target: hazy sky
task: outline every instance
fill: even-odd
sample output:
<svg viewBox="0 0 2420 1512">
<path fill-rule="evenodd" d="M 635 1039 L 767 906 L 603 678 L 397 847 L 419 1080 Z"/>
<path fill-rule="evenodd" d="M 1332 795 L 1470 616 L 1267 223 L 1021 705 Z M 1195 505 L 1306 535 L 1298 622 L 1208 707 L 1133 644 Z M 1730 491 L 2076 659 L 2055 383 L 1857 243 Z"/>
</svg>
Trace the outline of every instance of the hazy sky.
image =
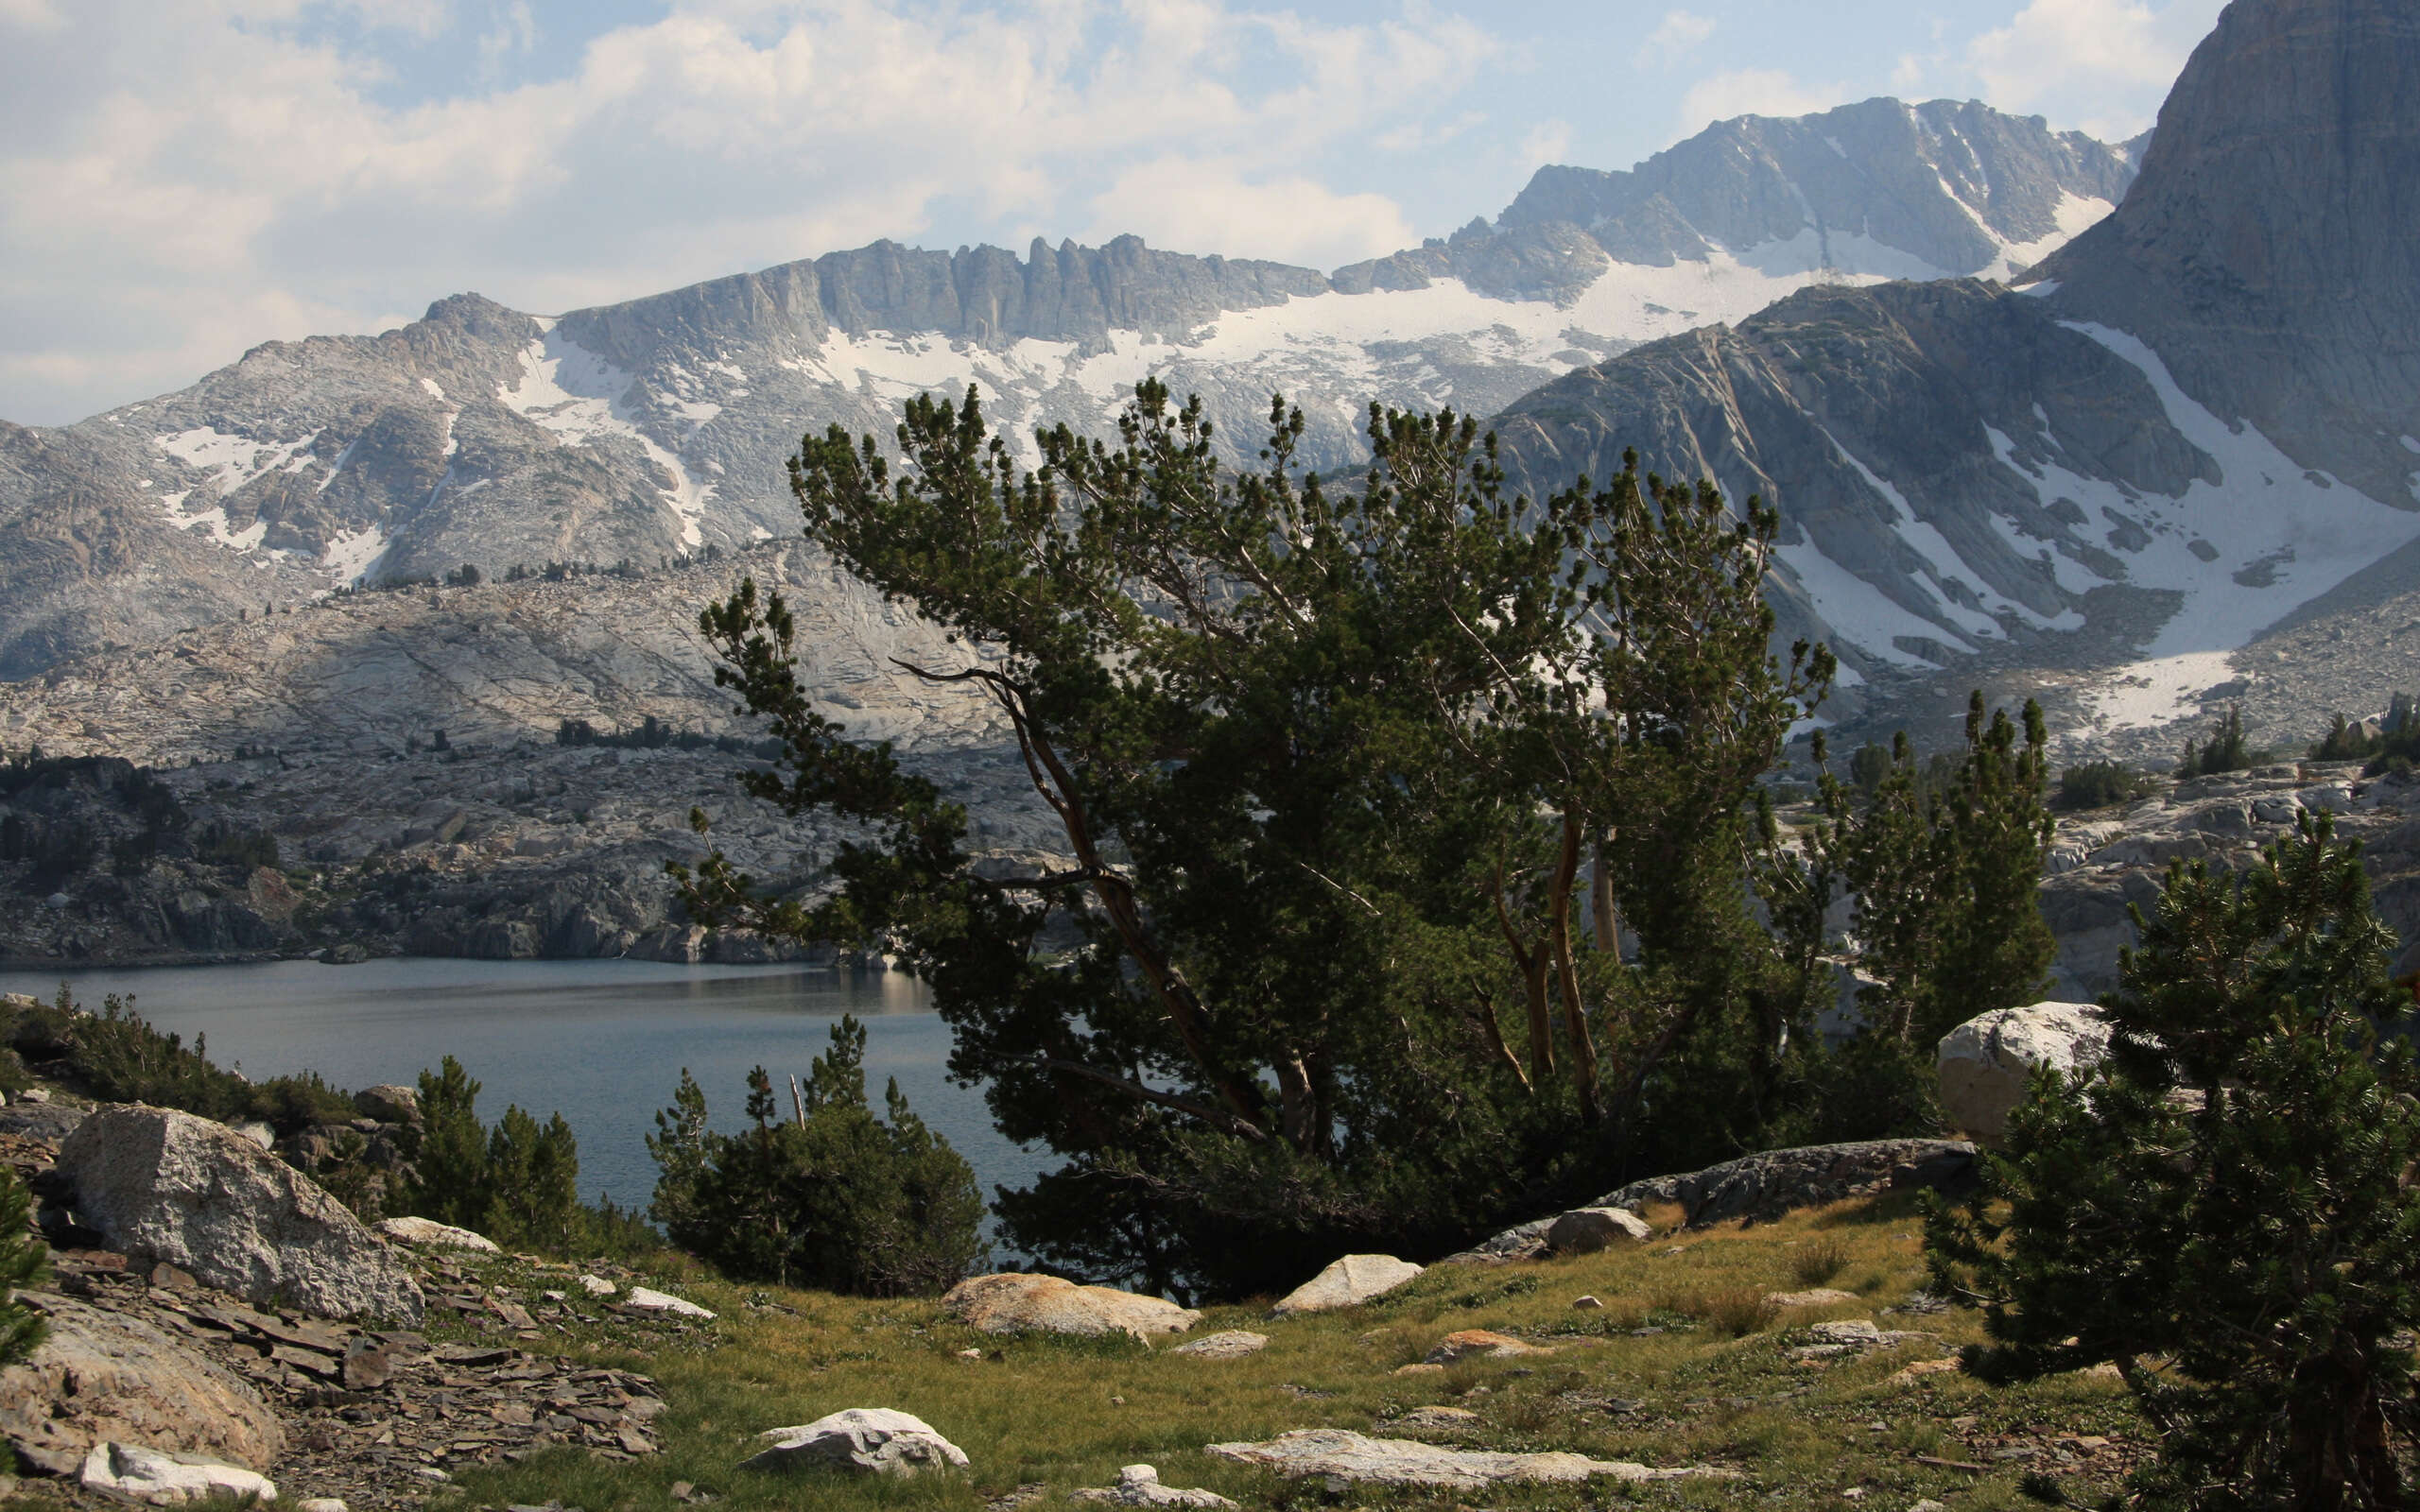
<svg viewBox="0 0 2420 1512">
<path fill-rule="evenodd" d="M 1156 246 L 1332 266 L 1390 251 L 1499 211 L 1541 163 L 1621 168 L 1724 115 L 1797 113 L 1874 95 L 1971 97 L 2115 139 L 2147 127 L 2185 57 L 2214 22 L 2221 0 L 1745 0 L 1258 5 L 1233 0 L 0 0 L 0 418 L 50 424 L 182 386 L 267 338 L 386 328 L 464 288 L 539 313 L 615 300 L 887 237 L 932 247 L 1140 233 Z"/>
</svg>

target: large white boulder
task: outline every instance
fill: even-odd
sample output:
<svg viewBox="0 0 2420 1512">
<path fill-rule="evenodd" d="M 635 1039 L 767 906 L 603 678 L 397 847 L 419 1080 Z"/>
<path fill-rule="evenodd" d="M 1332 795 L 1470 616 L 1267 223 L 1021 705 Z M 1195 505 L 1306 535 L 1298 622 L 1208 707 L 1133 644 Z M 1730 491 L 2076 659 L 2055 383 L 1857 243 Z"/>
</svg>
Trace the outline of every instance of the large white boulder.
<svg viewBox="0 0 2420 1512">
<path fill-rule="evenodd" d="M 1652 1236 L 1652 1227 L 1629 1210 L 1612 1207 L 1591 1207 L 1572 1210 L 1558 1216 L 1547 1228 L 1545 1238 L 1547 1250 L 1554 1254 L 1591 1254 L 1616 1246 L 1644 1242 Z"/>
<path fill-rule="evenodd" d="M 832 1414 L 807 1424 L 767 1431 L 758 1435 L 769 1447 L 740 1464 L 742 1469 L 795 1470 L 817 1468 L 830 1468 L 869 1474 L 906 1475 L 930 1469 L 968 1467 L 968 1457 L 920 1418 L 897 1410 L 853 1408 Z"/>
<path fill-rule="evenodd" d="M 1954 1028 L 1939 1041 L 1937 1066 L 1942 1104 L 1951 1123 L 1968 1133 L 1978 1143 L 1996 1146 L 2003 1138 L 2008 1115 L 2023 1098 L 2033 1071 L 2046 1066 L 2066 1074 L 2090 1066 L 2106 1055 L 2110 1030 L 2098 1009 L 2091 1005 L 2048 1001 L 1983 1014 Z"/>
<path fill-rule="evenodd" d="M 1281 1300 L 1271 1310 L 1272 1316 L 1335 1310 L 1358 1305 L 1409 1281 L 1424 1272 L 1422 1266 L 1387 1255 L 1344 1255 Z"/>
<path fill-rule="evenodd" d="M 1100 1336 L 1123 1331 L 1138 1338 L 1185 1332 L 1201 1320 L 1201 1314 L 1164 1299 L 1097 1286 L 1080 1286 L 1061 1278 L 1024 1273 L 1001 1273 L 963 1280 L 943 1296 L 943 1308 L 955 1319 L 982 1332 L 998 1334 L 1029 1332 Z"/>
<path fill-rule="evenodd" d="M 178 1505 L 191 1501 L 255 1497 L 267 1503 L 277 1500 L 275 1484 L 260 1473 L 198 1455 L 170 1452 L 112 1441 L 95 1445 L 82 1465 L 79 1479 L 84 1488 L 155 1505 Z"/>
<path fill-rule="evenodd" d="M 421 1320 L 424 1303 L 418 1284 L 383 1241 L 307 1177 L 223 1125 L 184 1112 L 133 1104 L 97 1108 L 62 1142 L 57 1164 L 75 1191 L 75 1211 L 115 1249 L 148 1263 L 164 1262 L 261 1307 L 285 1303 L 322 1316 Z"/>
</svg>

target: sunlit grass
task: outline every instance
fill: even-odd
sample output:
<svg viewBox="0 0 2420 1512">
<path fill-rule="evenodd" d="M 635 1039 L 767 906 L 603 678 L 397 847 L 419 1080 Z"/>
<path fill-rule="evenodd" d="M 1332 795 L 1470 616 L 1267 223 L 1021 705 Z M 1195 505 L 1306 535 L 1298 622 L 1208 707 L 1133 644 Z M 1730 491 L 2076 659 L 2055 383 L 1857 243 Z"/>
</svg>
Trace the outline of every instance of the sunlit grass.
<svg viewBox="0 0 2420 1512">
<path fill-rule="evenodd" d="M 1980 1336 L 1972 1314 L 1886 1314 L 1922 1282 L 1918 1221 L 1906 1198 L 1889 1197 L 1795 1215 L 1774 1224 L 1668 1234 L 1621 1250 L 1501 1268 L 1438 1268 L 1374 1303 L 1343 1313 L 1270 1321 L 1263 1304 L 1213 1308 L 1197 1333 L 1245 1326 L 1270 1336 L 1265 1352 L 1230 1361 L 1193 1360 L 1130 1342 L 986 1337 L 945 1320 L 933 1301 L 875 1302 L 688 1280 L 682 1291 L 721 1313 L 718 1348 L 610 1359 L 654 1374 L 671 1405 L 659 1423 L 665 1453 L 624 1464 L 565 1452 L 507 1468 L 464 1469 L 456 1503 L 562 1503 L 596 1512 L 669 1512 L 676 1481 L 714 1492 L 723 1507 L 969 1508 L 1039 1486 L 1048 1505 L 1138 1461 L 1157 1465 L 1167 1485 L 1209 1486 L 1252 1506 L 1314 1506 L 1327 1494 L 1204 1455 L 1203 1445 L 1316 1426 L 1368 1431 L 1422 1405 L 1453 1404 L 1479 1414 L 1478 1423 L 1432 1437 L 1470 1448 L 1568 1451 L 1654 1465 L 1714 1464 L 1745 1478 L 1627 1489 L 1607 1484 L 1491 1492 L 1489 1506 L 1563 1508 L 1626 1503 L 1747 1508 L 1839 1506 L 1842 1490 L 1864 1486 L 1884 1508 L 1953 1494 L 1960 1511 L 2031 1504 L 2014 1488 L 2025 1470 L 2080 1471 L 2077 1500 L 2113 1486 L 2091 1468 L 1994 1459 L 1982 1473 L 1925 1464 L 1917 1456 L 1971 1464 L 1965 1435 L 2141 1434 L 2120 1389 L 2074 1378 L 1999 1391 L 1952 1372 L 1886 1385 L 1900 1366 Z M 970 1455 L 969 1472 L 900 1482 L 737 1474 L 758 1433 L 851 1407 L 892 1407 L 921 1416 Z M 1867 1355 L 1803 1362 L 1790 1356 L 1813 1321 L 1864 1318 L 1939 1336 Z M 1512 1333 L 1554 1351 L 1401 1375 L 1445 1333 L 1474 1327 Z M 1805 1250 L 1828 1247 L 1859 1299 L 1823 1308 L 1776 1310 L 1765 1297 L 1802 1286 Z M 1473 1499 L 1359 1488 L 1347 1494 L 1357 1503 L 1446 1507 Z M 1574 1311 L 1583 1293 L 1605 1305 Z"/>
</svg>

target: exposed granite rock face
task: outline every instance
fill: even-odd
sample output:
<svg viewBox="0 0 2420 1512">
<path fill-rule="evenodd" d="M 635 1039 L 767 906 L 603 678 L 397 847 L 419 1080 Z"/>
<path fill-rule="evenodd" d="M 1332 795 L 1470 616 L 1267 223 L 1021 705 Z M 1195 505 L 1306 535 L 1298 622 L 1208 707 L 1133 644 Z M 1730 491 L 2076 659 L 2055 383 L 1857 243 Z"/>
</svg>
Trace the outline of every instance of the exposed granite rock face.
<svg viewBox="0 0 2420 1512">
<path fill-rule="evenodd" d="M 1133 381 L 1147 371 L 1203 399 L 1230 459 L 1253 457 L 1273 388 L 1306 406 L 1305 462 L 1329 469 L 1366 458 L 1361 421 L 1368 402 L 1491 413 L 1542 382 L 1644 340 L 1746 313 L 1816 278 L 1933 276 L 2031 258 L 2046 205 L 2111 199 L 2127 167 L 2117 154 L 1979 108 L 1876 102 L 1806 122 L 1732 122 L 1638 168 L 1686 203 L 1605 217 L 1547 170 L 1499 221 L 1328 277 L 1309 268 L 1152 249 L 1136 238 L 931 252 L 888 241 L 546 319 L 466 293 L 434 301 L 422 319 L 379 335 L 268 342 L 187 388 L 61 428 L 0 427 L 0 677 L 29 675 L 100 644 L 155 643 L 178 630 L 287 604 L 366 573 L 374 580 L 562 561 L 655 563 L 709 546 L 732 549 L 796 529 L 783 464 L 802 433 L 833 424 L 887 437 L 904 397 L 982 382 L 990 413 L 1020 435 L 1056 422 L 1106 434 Z M 1815 227 L 1779 210 L 1803 179 Z M 1732 163 L 1751 141 L 1756 161 L 1710 178 L 1700 163 Z M 1420 294 L 1442 279 L 1463 285 L 1453 299 Z"/>
<path fill-rule="evenodd" d="M 113 1248 L 144 1261 L 168 1263 L 261 1305 L 280 1298 L 322 1316 L 399 1318 L 417 1323 L 424 1310 L 420 1289 L 385 1246 L 320 1188 L 273 1155 L 215 1122 L 172 1109 L 116 1105 L 97 1110 L 61 1143 L 58 1169 L 74 1188 L 78 1217 L 104 1234 Z"/>
<path fill-rule="evenodd" d="M 1782 119 L 1752 115 L 1721 122 L 1624 173 L 1559 166 L 1542 168 L 1500 218 L 1506 229 L 1565 223 L 1586 230 L 1615 259 L 1649 265 L 1704 259 L 1714 245 L 1737 250 L 1796 237 L 1858 239 L 1901 252 L 1911 265 L 1966 276 L 2025 266 L 2020 247 L 2054 246 L 2075 230 L 2076 201 L 2117 202 L 2135 176 L 2129 154 L 2076 132 L 2053 132 L 2037 117 L 2013 117 L 1974 102 L 1933 101 L 1914 106 L 1878 97 L 1811 115 Z"/>
<path fill-rule="evenodd" d="M 2290 455 L 2378 498 L 2411 503 L 2416 459 L 2402 438 L 2420 434 L 2420 246 L 2411 235 L 2420 204 L 2420 13 L 2395 0 L 2238 0 L 2192 55 L 2162 111 L 2138 187 L 2114 215 L 2043 263 L 2038 275 L 2059 284 L 2048 301 L 2062 316 L 2132 330 L 2163 354 L 2182 387 L 2221 416 L 2249 421 Z"/>
<path fill-rule="evenodd" d="M 2420 157 L 2420 18 L 2380 0 L 2238 0 L 2180 77 L 2121 206 L 2038 266 L 2039 280 L 2014 293 L 1988 283 L 1803 292 L 1737 325 L 1648 345 L 1557 381 L 1515 404 L 1501 422 L 1515 475 L 1533 488 L 1615 470 L 1625 445 L 1667 476 L 1713 476 L 1734 496 L 1755 492 L 1781 511 L 1784 634 L 1827 638 L 1883 703 L 1906 706 L 1938 668 L 1955 665 L 1959 691 L 1994 674 L 2233 649 L 2420 537 L 2412 478 L 2420 456 L 2420 251 L 2406 233 Z M 1649 215 L 1655 198 L 1630 181 L 1605 189 L 1603 215 Z"/>
<path fill-rule="evenodd" d="M 0 1371 L 0 1432 L 19 1458 L 51 1475 L 74 1475 L 95 1446 L 113 1439 L 166 1450 L 206 1453 L 260 1470 L 270 1467 L 285 1452 L 285 1436 L 277 1416 L 249 1383 L 150 1323 L 65 1297 L 35 1292 L 27 1297 L 49 1324 L 50 1335 L 28 1361 Z"/>
</svg>

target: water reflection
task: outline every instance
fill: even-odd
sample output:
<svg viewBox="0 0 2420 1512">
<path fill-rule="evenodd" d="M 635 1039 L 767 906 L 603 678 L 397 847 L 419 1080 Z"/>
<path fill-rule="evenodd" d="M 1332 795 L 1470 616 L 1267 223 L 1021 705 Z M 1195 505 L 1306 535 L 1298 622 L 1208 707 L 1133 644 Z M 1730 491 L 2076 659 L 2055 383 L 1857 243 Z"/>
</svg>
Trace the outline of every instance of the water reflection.
<svg viewBox="0 0 2420 1512">
<path fill-rule="evenodd" d="M 915 1109 L 971 1160 L 984 1188 L 1028 1180 L 1040 1162 L 994 1132 L 977 1091 L 952 1086 L 945 1075 L 950 1039 L 920 984 L 895 972 L 863 973 L 787 967 L 687 967 L 631 961 L 493 962 L 405 956 L 340 968 L 306 963 L 0 973 L 0 990 L 49 997 L 64 975 L 80 1002 L 96 1008 L 108 993 L 134 994 L 139 1011 L 162 1029 L 206 1037 L 212 1059 L 257 1078 L 311 1070 L 344 1087 L 406 1082 L 451 1053 L 483 1084 L 479 1110 L 491 1122 L 513 1102 L 540 1115 L 560 1109 L 579 1134 L 583 1194 L 644 1207 L 655 1177 L 643 1143 L 685 1066 L 705 1090 L 715 1127 L 739 1125 L 749 1068 L 763 1063 L 776 1078 L 804 1074 L 843 1011 L 868 1022 L 868 1090 L 878 1099 L 885 1078 L 895 1076 Z"/>
</svg>

